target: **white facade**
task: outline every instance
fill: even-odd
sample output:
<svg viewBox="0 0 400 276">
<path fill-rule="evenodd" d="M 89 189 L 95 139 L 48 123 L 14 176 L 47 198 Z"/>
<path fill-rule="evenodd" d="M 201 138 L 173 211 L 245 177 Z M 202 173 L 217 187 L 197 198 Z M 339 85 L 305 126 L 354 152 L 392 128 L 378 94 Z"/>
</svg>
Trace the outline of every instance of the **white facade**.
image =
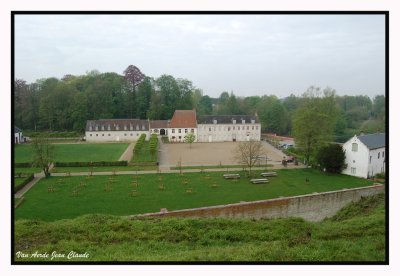
<svg viewBox="0 0 400 276">
<path fill-rule="evenodd" d="M 86 131 L 85 137 L 87 142 L 125 142 L 125 141 L 129 142 L 138 140 L 142 133 L 146 135 L 146 140 L 150 139 L 150 135 L 149 131 Z"/>
<path fill-rule="evenodd" d="M 372 177 L 378 173 L 385 172 L 385 147 L 382 147 L 371 149 L 366 145 L 356 136 L 355 136 L 342 145 L 345 152 L 345 164 L 347 164 L 347 168 L 342 171 L 343 174 L 351 175 L 359 177 L 366 178 Z"/>
<path fill-rule="evenodd" d="M 247 124 L 217 124 L 198 124 L 198 142 L 212 142 L 235 141 L 247 141 L 251 140 L 260 141 L 261 137 L 261 126 L 259 123 Z"/>
<path fill-rule="evenodd" d="M 14 144 L 19 144 L 24 142 L 24 138 L 21 130 L 18 128 L 14 126 Z"/>
<path fill-rule="evenodd" d="M 189 133 L 193 133 L 195 136 L 195 141 L 193 142 L 198 142 L 198 138 L 197 134 L 198 134 L 197 128 L 169 128 L 167 131 L 168 138 L 170 142 L 184 142 L 184 140 L 185 136 Z"/>
</svg>

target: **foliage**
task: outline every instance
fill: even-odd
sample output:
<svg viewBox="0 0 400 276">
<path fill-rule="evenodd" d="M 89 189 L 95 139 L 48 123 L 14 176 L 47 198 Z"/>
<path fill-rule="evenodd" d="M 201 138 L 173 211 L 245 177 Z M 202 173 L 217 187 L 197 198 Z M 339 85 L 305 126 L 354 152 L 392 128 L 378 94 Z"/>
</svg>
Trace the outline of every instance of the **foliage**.
<svg viewBox="0 0 400 276">
<path fill-rule="evenodd" d="M 194 134 L 195 133 L 189 132 L 191 133 L 187 133 L 184 137 L 184 142 L 189 144 L 191 148 L 192 143 L 195 141 L 196 137 Z"/>
<path fill-rule="evenodd" d="M 326 143 L 332 140 L 333 131 L 337 121 L 338 115 L 338 109 L 335 102 L 335 91 L 328 88 L 323 91 L 323 97 L 319 88 L 310 87 L 304 95 L 305 99 L 301 107 L 297 111 L 293 120 L 293 133 L 297 147 L 301 150 L 305 157 L 306 164 L 309 164 L 310 158 L 318 148 L 323 146 Z"/>
<path fill-rule="evenodd" d="M 160 174 L 124 175 L 113 176 L 112 191 L 104 192 L 104 186 L 108 183 L 110 176 L 93 176 L 89 178 L 85 176 L 57 177 L 52 176 L 39 182 L 30 189 L 25 195 L 26 202 L 15 213 L 15 218 L 51 220 L 70 218 L 85 214 L 96 213 L 119 215 L 130 215 L 151 212 L 158 212 L 162 208 L 174 210 L 209 206 L 275 198 L 282 196 L 291 196 L 351 188 L 361 187 L 371 185 L 373 181 L 345 175 L 337 175 L 327 174 L 318 170 L 310 169 L 297 169 L 279 170 L 278 177 L 269 179 L 268 185 L 251 185 L 245 173 L 238 169 L 241 179 L 233 183 L 222 178 L 223 172 L 191 173 L 185 172 L 183 177 L 178 173 L 161 173 L 163 185 L 167 188 L 163 191 L 159 191 L 160 179 Z M 87 183 L 85 187 L 80 189 L 80 197 L 71 197 L 72 191 L 82 182 Z M 132 189 L 136 189 L 140 195 L 134 198 L 129 196 Z M 47 186 L 53 186 L 56 192 L 51 194 L 47 192 Z M 194 193 L 188 196 L 185 192 L 186 188 L 192 188 Z M 132 188 L 132 181 L 137 179 L 139 187 Z M 220 186 L 216 189 L 210 186 L 214 181 Z M 182 184 L 185 179 L 189 180 L 187 185 Z M 58 183 L 59 179 L 64 179 L 65 183 Z M 60 206 L 72 206 L 69 208 L 60 208 Z M 207 174 L 210 178 L 206 179 Z"/>
<path fill-rule="evenodd" d="M 108 166 L 126 166 L 128 165 L 127 161 L 95 161 L 93 162 L 55 162 L 54 165 L 56 167 L 81 167 Z"/>
<path fill-rule="evenodd" d="M 383 200 L 374 198 L 368 200 L 371 205 L 359 208 L 362 212 L 350 212 L 354 214 L 338 220 L 328 220 L 316 223 L 308 222 L 298 218 L 292 218 L 260 220 L 212 218 L 139 218 L 135 219 L 96 214 L 86 215 L 73 219 L 48 222 L 33 220 L 16 220 L 15 225 L 15 252 L 21 251 L 25 253 L 57 251 L 64 252 L 65 248 L 73 248 L 76 252 L 89 252 L 89 259 L 73 259 L 68 261 L 181 261 L 206 261 L 210 262 L 227 261 L 314 262 L 362 262 L 385 261 L 385 213 Z M 38 259 L 15 259 L 15 261 L 37 261 Z M 345 207 L 338 213 L 345 213 L 350 207 Z M 55 259 L 52 261 L 64 261 L 64 259 Z"/>
<path fill-rule="evenodd" d="M 50 176 L 50 172 L 49 171 L 51 163 L 54 161 L 54 146 L 49 143 L 47 138 L 43 137 L 37 137 L 33 139 L 32 138 L 32 142 L 33 162 L 34 166 L 42 168 L 43 171 L 46 177 Z"/>
<path fill-rule="evenodd" d="M 320 148 L 316 156 L 317 161 L 320 165 L 321 168 L 326 169 L 327 172 L 337 173 L 341 173 L 342 170 L 346 167 L 345 160 L 345 153 L 341 145 L 335 144 L 330 144 L 328 145 Z"/>
</svg>

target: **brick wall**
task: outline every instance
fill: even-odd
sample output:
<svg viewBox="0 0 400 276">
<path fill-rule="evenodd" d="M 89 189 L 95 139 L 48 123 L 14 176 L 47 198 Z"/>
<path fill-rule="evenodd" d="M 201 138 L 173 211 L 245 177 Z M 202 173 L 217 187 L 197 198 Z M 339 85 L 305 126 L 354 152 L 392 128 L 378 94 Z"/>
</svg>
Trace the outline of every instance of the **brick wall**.
<svg viewBox="0 0 400 276">
<path fill-rule="evenodd" d="M 331 217 L 339 210 L 351 202 L 357 201 L 362 197 L 383 193 L 385 189 L 383 185 L 377 184 L 372 186 L 350 189 L 345 189 L 337 191 L 311 194 L 307 195 L 281 198 L 249 202 L 241 202 L 241 203 L 198 208 L 173 211 L 168 211 L 164 210 L 161 212 L 144 214 L 138 216 L 159 217 L 202 217 L 241 218 L 256 218 L 254 219 L 267 218 L 300 217 L 310 221 L 320 221 L 327 217 Z"/>
</svg>

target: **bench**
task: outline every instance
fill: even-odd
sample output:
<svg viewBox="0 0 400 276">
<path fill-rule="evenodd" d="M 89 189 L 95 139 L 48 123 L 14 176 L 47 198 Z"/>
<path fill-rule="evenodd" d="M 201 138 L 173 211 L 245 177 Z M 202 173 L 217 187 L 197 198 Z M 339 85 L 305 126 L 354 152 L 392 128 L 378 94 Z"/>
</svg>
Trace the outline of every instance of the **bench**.
<svg viewBox="0 0 400 276">
<path fill-rule="evenodd" d="M 275 172 L 265 172 L 261 173 L 261 176 L 266 177 L 270 177 L 277 176 L 277 173 Z"/>
<path fill-rule="evenodd" d="M 268 179 L 264 178 L 260 178 L 262 179 L 253 179 L 249 180 L 253 183 L 251 184 L 257 184 L 268 183 Z"/>
<path fill-rule="evenodd" d="M 240 175 L 238 174 L 225 174 L 222 176 L 226 179 L 236 179 L 240 178 Z"/>
</svg>

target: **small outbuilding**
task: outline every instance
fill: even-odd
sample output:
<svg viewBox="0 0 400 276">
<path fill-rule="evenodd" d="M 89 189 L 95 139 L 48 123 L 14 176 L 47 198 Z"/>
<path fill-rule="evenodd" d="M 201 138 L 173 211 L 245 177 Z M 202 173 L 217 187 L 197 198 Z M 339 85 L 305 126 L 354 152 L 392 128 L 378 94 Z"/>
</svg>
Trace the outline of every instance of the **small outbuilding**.
<svg viewBox="0 0 400 276">
<path fill-rule="evenodd" d="M 25 138 L 23 136 L 22 130 L 19 128 L 15 126 L 14 127 L 14 144 L 20 144 L 24 142 L 25 140 Z"/>
<path fill-rule="evenodd" d="M 385 133 L 375 133 L 377 134 L 372 134 L 356 136 L 353 137 L 343 144 L 343 148 L 345 152 L 345 163 L 347 164 L 347 168 L 342 171 L 343 174 L 351 175 L 364 178 L 369 178 L 373 177 L 378 173 L 384 173 L 385 171 L 386 160 L 385 141 Z"/>
</svg>

